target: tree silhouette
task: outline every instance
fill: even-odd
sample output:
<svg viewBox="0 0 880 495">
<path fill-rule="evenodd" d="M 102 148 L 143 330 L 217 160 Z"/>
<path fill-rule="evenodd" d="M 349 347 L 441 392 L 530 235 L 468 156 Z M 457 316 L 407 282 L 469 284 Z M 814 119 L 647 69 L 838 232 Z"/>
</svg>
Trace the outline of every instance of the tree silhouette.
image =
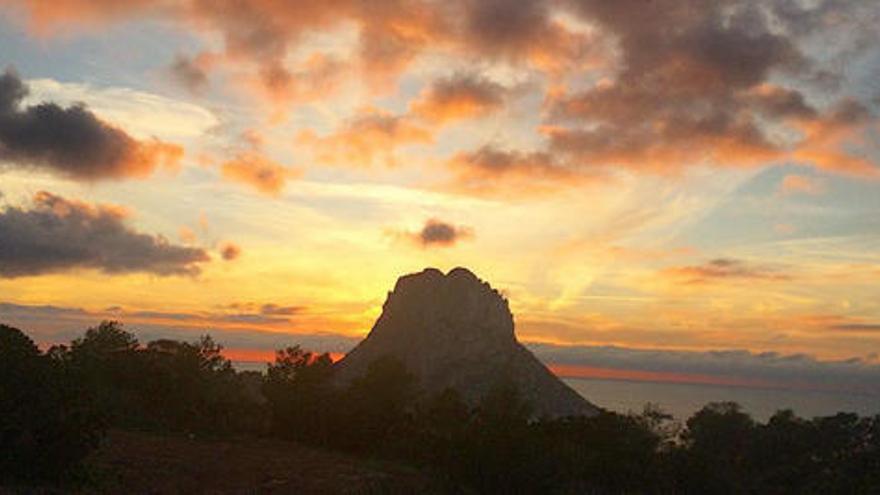
<svg viewBox="0 0 880 495">
<path fill-rule="evenodd" d="M 0 324 L 0 447 L 0 478 L 35 479 L 56 479 L 71 472 L 97 444 L 102 431 L 101 418 L 91 405 L 85 391 L 66 371 L 62 364 L 42 355 L 34 343 L 20 330 Z"/>
<path fill-rule="evenodd" d="M 332 410 L 334 395 L 329 383 L 332 371 L 332 360 L 328 354 L 317 355 L 295 346 L 276 351 L 275 363 L 269 365 L 263 386 L 263 392 L 268 404 L 272 431 L 279 436 L 315 443 L 327 442 L 333 426 L 333 416 L 327 413 Z"/>
</svg>

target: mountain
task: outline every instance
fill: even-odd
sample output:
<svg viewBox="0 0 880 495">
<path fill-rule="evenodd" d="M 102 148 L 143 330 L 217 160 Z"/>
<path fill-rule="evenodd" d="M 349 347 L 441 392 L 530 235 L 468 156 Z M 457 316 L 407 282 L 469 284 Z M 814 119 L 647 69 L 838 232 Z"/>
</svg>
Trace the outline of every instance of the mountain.
<svg viewBox="0 0 880 495">
<path fill-rule="evenodd" d="M 515 384 L 524 398 L 530 402 L 536 417 L 556 417 L 572 415 L 595 415 L 599 409 L 584 399 L 555 376 L 516 339 L 513 319 L 506 298 L 465 268 L 455 268 L 445 275 L 437 269 L 429 268 L 421 272 L 400 277 L 383 306 L 383 311 L 368 336 L 336 364 L 336 381 L 343 384 L 363 374 L 371 362 L 381 357 L 391 355 L 401 360 L 418 379 L 421 387 L 428 393 L 436 393 L 448 387 L 455 388 L 469 404 L 475 404 L 494 386 L 503 382 Z"/>
</svg>

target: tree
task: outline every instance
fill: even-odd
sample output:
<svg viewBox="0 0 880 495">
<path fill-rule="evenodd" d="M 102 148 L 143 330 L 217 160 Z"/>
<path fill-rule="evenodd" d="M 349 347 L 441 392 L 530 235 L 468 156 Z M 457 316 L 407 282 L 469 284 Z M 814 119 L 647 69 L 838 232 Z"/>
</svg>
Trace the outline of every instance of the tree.
<svg viewBox="0 0 880 495">
<path fill-rule="evenodd" d="M 332 418 L 331 413 L 333 396 L 329 382 L 332 371 L 332 360 L 328 354 L 316 354 L 302 350 L 298 345 L 277 351 L 275 362 L 269 365 L 263 387 L 263 393 L 269 406 L 271 430 L 279 436 L 315 443 L 323 443 L 327 441 L 332 429 Z"/>
<path fill-rule="evenodd" d="M 743 412 L 738 404 L 731 402 L 720 402 L 707 405 L 687 420 L 683 439 L 686 446 L 686 473 L 682 482 L 692 490 L 715 494 L 750 492 L 750 485 L 754 480 L 749 471 L 750 463 L 750 454 L 755 440 L 756 424 L 749 415 Z"/>
<path fill-rule="evenodd" d="M 40 353 L 35 344 L 20 330 L 0 324 L 0 446 L 0 477 L 33 480 L 57 479 L 72 472 L 90 451 L 96 447 L 103 429 L 101 418 L 90 402 L 82 385 L 63 365 Z"/>
<path fill-rule="evenodd" d="M 414 408 L 418 395 L 416 378 L 407 369 L 403 362 L 394 356 L 384 356 L 372 362 L 364 375 L 352 381 L 339 400 L 338 405 L 342 414 L 337 420 L 339 428 L 346 433 L 339 438 L 344 447 L 362 452 L 377 452 L 388 446 L 388 442 L 411 430 Z"/>
</svg>

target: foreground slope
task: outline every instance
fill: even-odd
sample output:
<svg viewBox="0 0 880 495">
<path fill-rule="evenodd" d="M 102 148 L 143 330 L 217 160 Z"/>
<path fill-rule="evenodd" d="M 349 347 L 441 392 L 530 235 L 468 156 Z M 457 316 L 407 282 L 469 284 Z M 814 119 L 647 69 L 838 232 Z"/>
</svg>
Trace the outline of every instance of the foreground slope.
<svg viewBox="0 0 880 495">
<path fill-rule="evenodd" d="M 121 431 L 115 430 L 109 433 L 98 450 L 88 460 L 90 476 L 84 486 L 50 487 L 21 486 L 0 486 L 0 495 L 36 494 L 55 495 L 72 493 L 93 494 L 256 494 L 357 494 L 416 493 L 435 494 L 450 493 L 450 488 L 427 473 L 398 463 L 366 460 L 285 441 L 250 438 L 227 440 L 194 439 L 178 436 Z"/>
<path fill-rule="evenodd" d="M 399 358 L 418 379 L 422 388 L 429 393 L 435 393 L 447 388 L 454 388 L 471 404 L 477 403 L 492 387 L 507 383 L 515 385 L 530 404 L 536 417 L 557 417 L 573 415 L 595 415 L 599 409 L 584 399 L 555 376 L 515 338 L 513 318 L 506 299 L 467 269 L 455 268 L 445 275 L 438 270 L 430 268 L 421 272 L 400 277 L 384 304 L 382 313 L 368 336 L 336 365 L 337 381 L 346 383 L 363 374 L 371 362 L 383 356 L 391 355 Z"/>
</svg>

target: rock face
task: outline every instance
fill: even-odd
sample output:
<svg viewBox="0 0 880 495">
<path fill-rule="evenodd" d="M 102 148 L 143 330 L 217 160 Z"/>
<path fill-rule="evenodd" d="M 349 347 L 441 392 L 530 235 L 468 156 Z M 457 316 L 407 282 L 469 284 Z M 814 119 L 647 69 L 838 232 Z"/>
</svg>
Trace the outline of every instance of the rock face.
<svg viewBox="0 0 880 495">
<path fill-rule="evenodd" d="M 499 293 L 466 269 L 457 267 L 445 275 L 437 269 L 430 268 L 421 272 L 400 277 L 384 304 L 382 313 L 367 337 L 336 364 L 336 381 L 346 383 L 365 372 L 370 363 L 382 356 L 393 355 L 400 359 L 419 380 L 420 385 L 427 393 L 436 393 L 448 387 L 456 389 L 468 403 L 475 404 L 495 385 L 502 382 L 514 383 L 531 404 L 536 417 L 553 417 L 597 414 L 598 408 L 584 399 L 561 381 L 515 339 L 513 318 L 506 300 Z"/>
</svg>

